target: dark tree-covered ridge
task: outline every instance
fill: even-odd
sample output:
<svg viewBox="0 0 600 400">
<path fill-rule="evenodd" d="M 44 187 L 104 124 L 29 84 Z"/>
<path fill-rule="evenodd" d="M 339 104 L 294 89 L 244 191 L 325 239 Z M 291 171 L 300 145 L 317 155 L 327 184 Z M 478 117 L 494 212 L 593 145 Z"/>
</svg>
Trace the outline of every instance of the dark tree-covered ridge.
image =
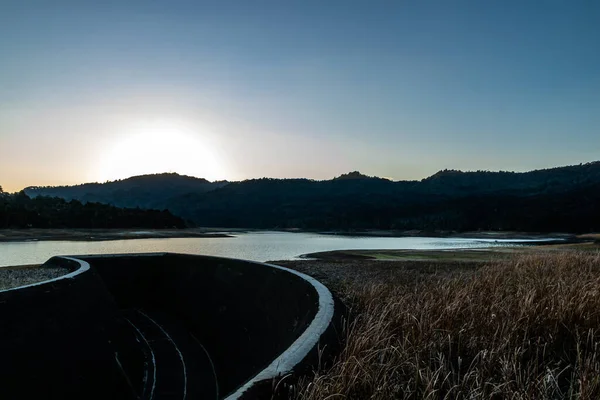
<svg viewBox="0 0 600 400">
<path fill-rule="evenodd" d="M 227 184 L 227 182 L 210 182 L 205 179 L 169 173 L 138 176 L 120 180 L 102 183 L 88 183 L 72 186 L 40 187 L 30 187 L 23 190 L 31 197 L 42 196 L 59 197 L 68 200 L 77 200 L 84 203 L 91 202 L 97 202 L 122 207 L 153 209 L 162 209 L 167 208 L 168 200 L 172 197 L 189 193 L 200 193 L 213 190 Z"/>
<path fill-rule="evenodd" d="M 200 226 L 264 228 L 347 229 L 456 230 L 499 230 L 587 232 L 600 230 L 600 162 L 518 173 L 504 172 L 444 170 L 420 181 L 394 181 L 365 175 L 355 171 L 331 180 L 289 179 L 262 178 L 236 182 L 209 182 L 202 179 L 181 176 L 176 174 L 164 174 L 135 177 L 123 181 L 56 188 L 28 188 L 26 192 L 32 195 L 50 195 L 120 205 L 124 202 L 133 206 L 167 209 L 173 213 Z"/>
<path fill-rule="evenodd" d="M 150 229 L 173 228 L 182 228 L 186 226 L 182 219 L 173 215 L 168 211 L 119 208 L 109 205 L 89 202 L 85 204 L 75 200 L 68 201 L 58 198 L 39 196 L 32 199 L 23 192 L 13 194 L 0 194 L 0 228 L 88 228 L 92 229 L 99 228 L 143 228 Z"/>
</svg>

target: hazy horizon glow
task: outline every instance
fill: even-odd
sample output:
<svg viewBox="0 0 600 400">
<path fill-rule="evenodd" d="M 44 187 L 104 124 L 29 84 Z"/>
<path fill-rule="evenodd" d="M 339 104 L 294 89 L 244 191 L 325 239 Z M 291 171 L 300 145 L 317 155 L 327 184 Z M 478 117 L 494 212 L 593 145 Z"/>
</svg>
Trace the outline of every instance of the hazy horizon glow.
<svg viewBox="0 0 600 400">
<path fill-rule="evenodd" d="M 84 0 L 7 0 L 0 5 L 0 179 L 0 184 L 8 192 L 34 185 L 58 185 L 117 179 L 144 173 L 174 172 L 216 180 L 238 180 L 263 177 L 328 179 L 353 170 L 394 179 L 421 179 L 443 169 L 523 171 L 600 160 L 600 1 L 468 1 L 276 1 L 140 0 L 95 2 Z"/>
<path fill-rule="evenodd" d="M 184 175 L 201 176 L 209 180 L 224 180 L 228 175 L 224 162 L 218 158 L 218 154 L 215 149 L 211 147 L 207 140 L 201 141 L 202 137 L 207 138 L 211 133 L 204 128 L 190 126 L 184 121 L 151 120 L 138 122 L 123 127 L 123 131 L 118 133 L 118 137 L 105 153 L 100 154 L 96 169 L 90 176 L 89 180 L 101 182 L 120 179 L 138 175 L 168 172 L 176 172 Z"/>
</svg>

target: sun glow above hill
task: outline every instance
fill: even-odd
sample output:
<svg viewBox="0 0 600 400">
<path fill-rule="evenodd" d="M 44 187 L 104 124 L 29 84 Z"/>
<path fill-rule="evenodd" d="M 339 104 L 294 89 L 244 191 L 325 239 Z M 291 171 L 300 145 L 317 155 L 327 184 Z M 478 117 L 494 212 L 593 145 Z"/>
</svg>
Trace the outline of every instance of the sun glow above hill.
<svg viewBox="0 0 600 400">
<path fill-rule="evenodd" d="M 101 156 L 96 176 L 98 182 L 120 179 L 138 175 L 168 172 L 172 172 L 205 178 L 209 180 L 220 180 L 225 179 L 226 172 L 221 161 L 215 151 L 209 144 L 206 138 L 210 132 L 200 130 L 182 122 L 166 120 L 136 123 L 124 129 L 118 141 Z"/>
</svg>

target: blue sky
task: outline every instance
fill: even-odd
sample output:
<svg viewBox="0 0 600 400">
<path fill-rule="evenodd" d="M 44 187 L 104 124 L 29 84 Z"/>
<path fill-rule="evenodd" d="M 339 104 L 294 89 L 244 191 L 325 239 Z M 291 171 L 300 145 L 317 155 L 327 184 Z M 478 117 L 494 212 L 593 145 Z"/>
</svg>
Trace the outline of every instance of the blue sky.
<svg viewBox="0 0 600 400">
<path fill-rule="evenodd" d="M 600 1 L 458 1 L 427 0 L 365 1 L 87 1 L 5 0 L 0 5 L 0 185 L 12 191 L 30 185 L 68 184 L 125 177 L 130 173 L 159 172 L 159 168 L 214 179 L 242 179 L 265 176 L 325 179 L 351 170 L 398 179 L 420 179 L 443 168 L 523 170 L 600 160 Z"/>
</svg>

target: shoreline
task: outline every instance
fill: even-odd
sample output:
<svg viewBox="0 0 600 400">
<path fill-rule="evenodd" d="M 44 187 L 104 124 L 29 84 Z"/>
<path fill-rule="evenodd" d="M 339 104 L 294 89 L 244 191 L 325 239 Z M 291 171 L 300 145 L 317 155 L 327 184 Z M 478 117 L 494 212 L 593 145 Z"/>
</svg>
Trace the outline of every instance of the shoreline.
<svg viewBox="0 0 600 400">
<path fill-rule="evenodd" d="M 334 235 L 354 237 L 354 236 L 371 237 L 421 237 L 444 238 L 492 239 L 503 240 L 523 240 L 546 239 L 556 239 L 573 240 L 585 236 L 595 236 L 595 234 L 582 234 L 559 232 L 530 232 L 508 231 L 468 231 L 464 232 L 450 231 L 435 231 L 413 230 L 404 231 L 392 230 L 373 230 L 368 229 L 364 230 L 349 231 L 343 230 L 319 231 L 285 230 L 291 232 L 317 233 L 325 235 Z"/>
<path fill-rule="evenodd" d="M 437 231 L 396 231 L 392 230 L 326 231 L 291 229 L 218 228 L 155 229 L 137 229 L 133 228 L 125 229 L 50 229 L 32 228 L 28 229 L 0 229 L 0 242 L 62 241 L 98 241 L 173 238 L 232 238 L 237 233 L 260 232 L 274 231 L 290 233 L 318 234 L 331 236 L 399 238 L 406 237 L 420 237 L 443 238 L 495 240 L 509 241 L 514 240 L 516 246 L 520 240 L 539 240 L 539 242 L 528 242 L 528 245 L 537 246 L 541 245 L 586 243 L 600 240 L 600 234 L 548 233 L 479 231 L 467 232 Z"/>
<path fill-rule="evenodd" d="M 162 230 L 152 229 L 40 229 L 10 229 L 0 230 L 0 243 L 5 242 L 24 242 L 47 241 L 103 241 L 145 239 L 180 238 L 233 238 L 234 236 L 230 234 L 238 231 L 234 230 L 228 231 L 191 228 L 179 230 L 171 229 Z"/>
<path fill-rule="evenodd" d="M 542 252 L 556 252 L 573 251 L 596 252 L 600 251 L 600 243 L 597 239 L 581 239 L 559 242 L 546 242 L 528 243 L 518 246 L 488 247 L 471 249 L 467 248 L 444 249 L 440 250 L 432 249 L 417 250 L 411 249 L 394 249 L 336 250 L 311 253 L 300 255 L 298 261 L 322 261 L 326 262 L 337 261 L 399 261 L 420 262 L 424 261 L 431 262 L 459 262 L 463 263 L 484 262 L 494 259 L 506 259 L 517 255 L 534 254 Z"/>
</svg>

